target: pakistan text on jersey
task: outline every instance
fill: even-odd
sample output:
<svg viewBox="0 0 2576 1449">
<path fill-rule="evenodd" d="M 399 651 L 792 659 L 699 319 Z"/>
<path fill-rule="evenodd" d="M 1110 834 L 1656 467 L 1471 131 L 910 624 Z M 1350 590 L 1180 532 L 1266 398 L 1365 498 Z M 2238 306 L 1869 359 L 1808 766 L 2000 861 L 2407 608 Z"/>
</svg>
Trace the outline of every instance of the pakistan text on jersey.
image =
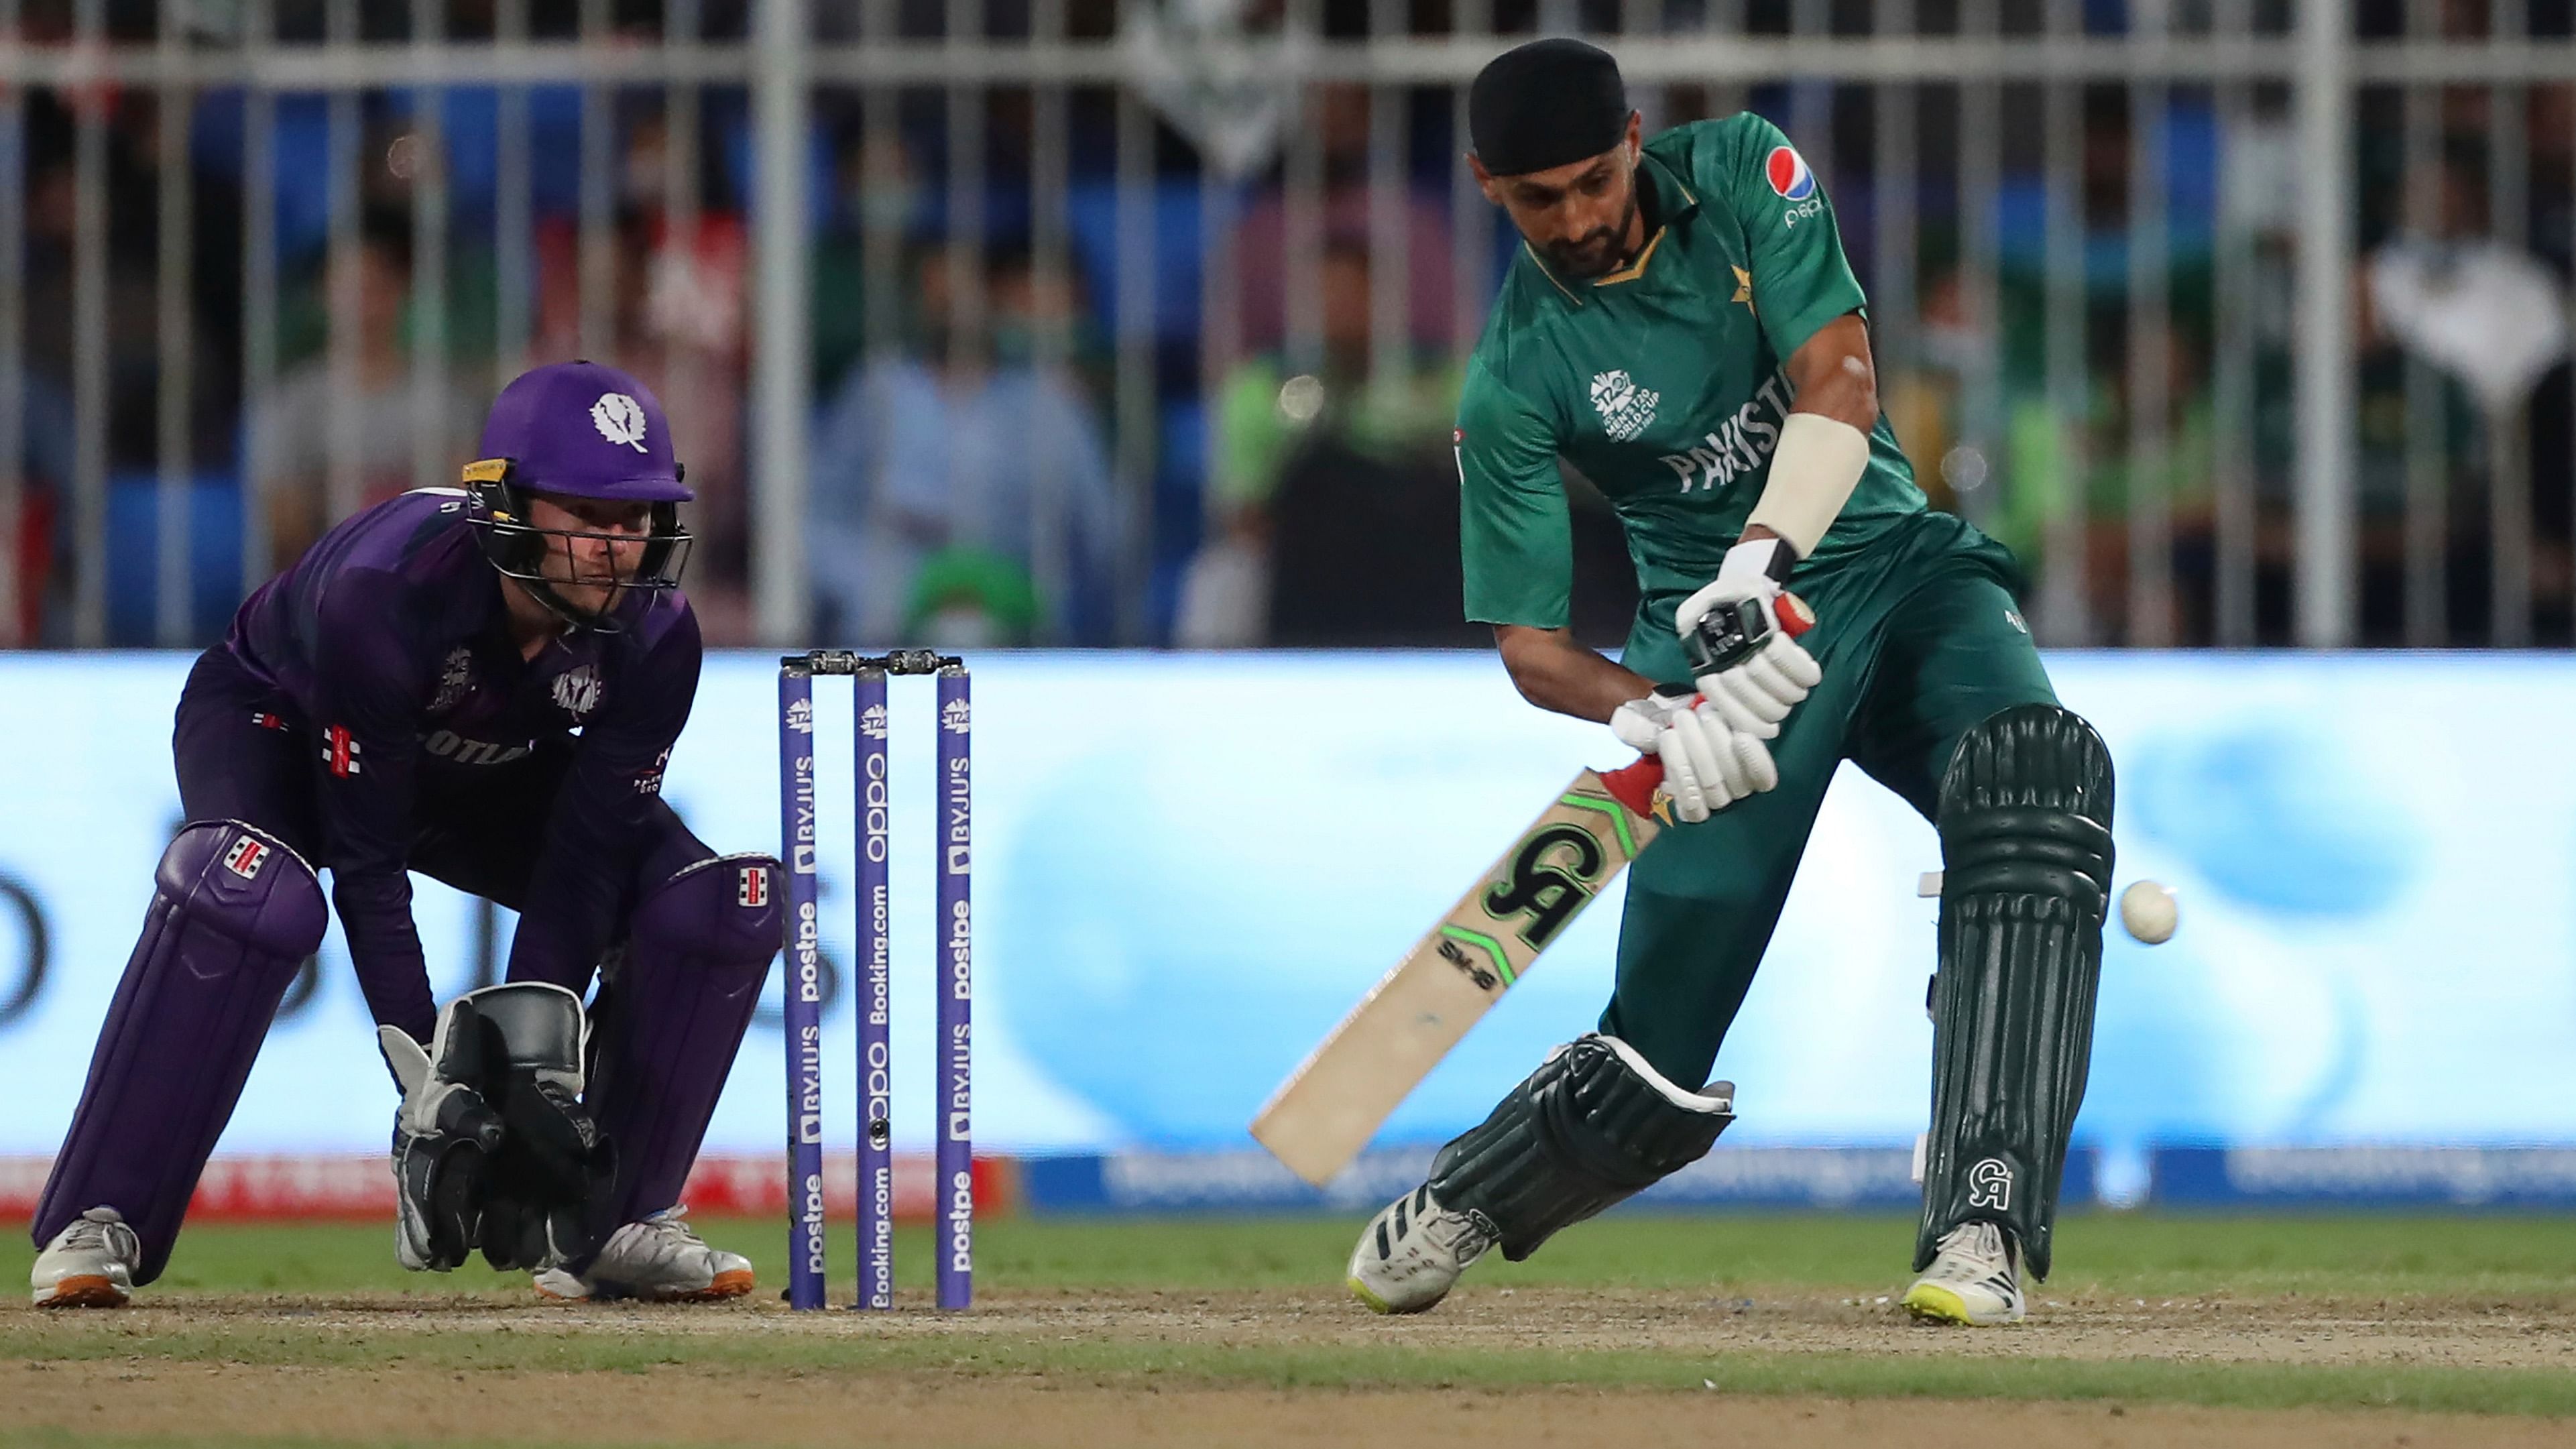
<svg viewBox="0 0 2576 1449">
<path fill-rule="evenodd" d="M 1705 445 L 1662 456 L 1661 462 L 1674 471 L 1682 493 L 1715 490 L 1763 467 L 1778 443 L 1780 428 L 1794 394 L 1784 373 L 1776 370 L 1752 399 L 1705 436 Z"/>
</svg>

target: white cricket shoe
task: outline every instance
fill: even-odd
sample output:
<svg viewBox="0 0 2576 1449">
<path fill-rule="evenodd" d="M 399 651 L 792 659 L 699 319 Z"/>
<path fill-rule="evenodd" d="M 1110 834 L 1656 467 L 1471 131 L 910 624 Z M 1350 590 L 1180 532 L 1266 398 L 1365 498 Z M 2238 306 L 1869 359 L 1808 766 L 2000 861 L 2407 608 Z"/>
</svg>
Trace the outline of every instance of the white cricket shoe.
<svg viewBox="0 0 2576 1449">
<path fill-rule="evenodd" d="M 708 1246 L 685 1222 L 686 1206 L 676 1206 L 615 1230 L 583 1276 L 555 1268 L 536 1273 L 534 1285 L 541 1296 L 568 1301 L 635 1298 L 659 1302 L 717 1301 L 751 1293 L 755 1274 L 748 1258 Z"/>
<path fill-rule="evenodd" d="M 1389 1314 L 1422 1312 L 1441 1301 L 1464 1271 L 1494 1246 L 1497 1234 L 1493 1224 L 1480 1213 L 1442 1209 L 1425 1184 L 1379 1213 L 1365 1229 L 1350 1261 L 1346 1283 L 1354 1295 L 1374 1311 Z"/>
<path fill-rule="evenodd" d="M 2018 1323 L 2025 1317 L 2025 1303 L 2018 1272 L 2019 1251 L 2008 1234 L 1991 1221 L 1973 1221 L 1959 1225 L 1942 1238 L 1935 1260 L 1904 1296 L 1901 1303 L 1918 1319 L 1976 1326 Z"/>
<path fill-rule="evenodd" d="M 35 1260 L 31 1277 L 33 1303 L 41 1308 L 118 1307 L 128 1303 L 133 1288 L 132 1273 L 142 1254 L 138 1236 L 115 1209 L 102 1206 L 89 1209 L 55 1236 Z"/>
</svg>

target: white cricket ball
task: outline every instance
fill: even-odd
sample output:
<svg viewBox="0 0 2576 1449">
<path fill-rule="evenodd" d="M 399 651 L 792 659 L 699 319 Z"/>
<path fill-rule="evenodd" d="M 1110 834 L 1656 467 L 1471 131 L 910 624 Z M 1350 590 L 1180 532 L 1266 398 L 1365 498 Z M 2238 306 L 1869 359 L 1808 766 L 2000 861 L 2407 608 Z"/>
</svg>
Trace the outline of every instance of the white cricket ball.
<svg viewBox="0 0 2576 1449">
<path fill-rule="evenodd" d="M 2132 938 L 2146 945 L 2162 944 L 2172 936 L 2178 923 L 2177 902 L 2171 889 L 2151 879 L 2141 879 L 2128 886 L 2118 899 L 2122 924 Z"/>
</svg>

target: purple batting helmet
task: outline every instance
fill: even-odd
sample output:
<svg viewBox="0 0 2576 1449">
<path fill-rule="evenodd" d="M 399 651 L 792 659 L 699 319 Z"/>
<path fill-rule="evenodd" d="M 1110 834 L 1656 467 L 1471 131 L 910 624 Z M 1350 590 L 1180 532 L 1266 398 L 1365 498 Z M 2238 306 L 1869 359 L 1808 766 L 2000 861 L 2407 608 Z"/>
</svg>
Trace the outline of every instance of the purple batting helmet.
<svg viewBox="0 0 2576 1449">
<path fill-rule="evenodd" d="M 511 461 L 515 484 L 531 491 L 619 501 L 686 502 L 695 495 L 684 485 L 661 404 L 641 382 L 618 368 L 585 360 L 541 366 L 517 377 L 495 398 L 481 437 L 478 458 Z"/>
</svg>

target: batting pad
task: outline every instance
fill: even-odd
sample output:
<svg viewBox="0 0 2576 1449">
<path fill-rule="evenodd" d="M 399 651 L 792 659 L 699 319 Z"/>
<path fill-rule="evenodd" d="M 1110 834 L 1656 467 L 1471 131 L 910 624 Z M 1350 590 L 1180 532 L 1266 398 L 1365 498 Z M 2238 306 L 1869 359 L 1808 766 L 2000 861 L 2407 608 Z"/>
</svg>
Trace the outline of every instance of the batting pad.
<svg viewBox="0 0 2576 1449">
<path fill-rule="evenodd" d="M 1732 1119 L 1732 1084 L 1715 1083 L 1702 1093 L 1690 1093 L 1664 1080 L 1635 1050 L 1615 1037 L 1588 1033 L 1555 1053 L 1499 1103 L 1486 1121 L 1444 1147 L 1435 1160 L 1428 1185 L 1443 1207 L 1480 1214 L 1493 1225 L 1507 1259 L 1525 1259 L 1554 1232 L 1598 1213 L 1705 1155 Z"/>
<path fill-rule="evenodd" d="M 1971 1218 L 1995 1221 L 2014 1233 L 2033 1276 L 2045 1278 L 2066 1143 L 2086 1086 L 2112 863 L 2113 766 L 2106 745 L 2085 720 L 2055 705 L 2023 705 L 1994 714 L 1963 736 L 1942 782 L 1936 820 L 1945 855 L 1934 998 L 1933 1104 L 1915 1268 L 1928 1266 L 1944 1233 Z"/>
</svg>

